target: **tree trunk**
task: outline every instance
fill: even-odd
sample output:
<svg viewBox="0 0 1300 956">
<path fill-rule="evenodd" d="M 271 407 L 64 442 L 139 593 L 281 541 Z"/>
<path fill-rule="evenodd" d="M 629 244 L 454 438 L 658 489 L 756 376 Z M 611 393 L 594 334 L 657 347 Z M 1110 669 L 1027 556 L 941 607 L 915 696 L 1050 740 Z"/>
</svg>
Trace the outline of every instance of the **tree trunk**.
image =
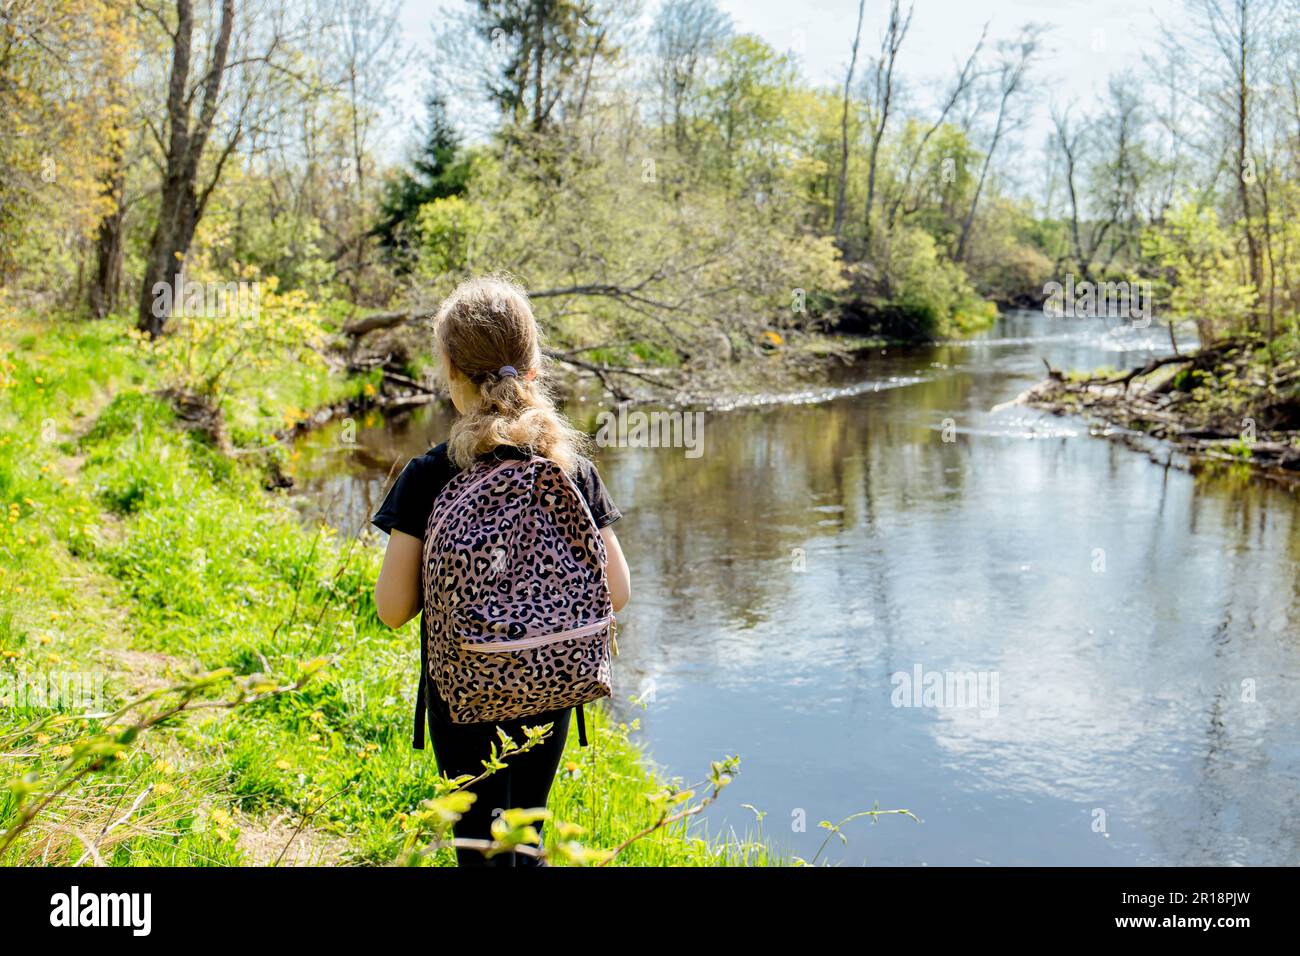
<svg viewBox="0 0 1300 956">
<path fill-rule="evenodd" d="M 864 250 L 869 256 L 872 240 L 872 218 L 874 205 L 879 152 L 892 107 L 893 79 L 897 55 L 909 29 L 914 7 L 910 7 L 905 19 L 901 17 L 899 0 L 892 0 L 889 20 L 876 69 L 876 105 L 879 112 L 879 119 L 872 129 L 872 140 L 869 159 L 867 194 L 864 213 Z"/>
<path fill-rule="evenodd" d="M 1248 137 L 1249 111 L 1249 91 L 1247 66 L 1249 31 L 1247 0 L 1238 0 L 1239 20 L 1237 74 L 1237 161 L 1236 174 L 1239 198 L 1242 209 L 1242 224 L 1247 245 L 1249 271 L 1252 283 L 1259 297 L 1264 293 L 1259 244 L 1251 223 L 1252 210 L 1247 172 L 1249 166 Z M 1259 307 L 1258 298 L 1251 310 L 1251 327 L 1257 330 L 1259 323 Z"/>
<path fill-rule="evenodd" d="M 851 86 L 855 70 L 865 6 L 865 0 L 860 0 L 856 30 L 852 48 L 851 59 L 845 81 L 841 124 L 841 152 L 837 194 L 834 215 L 833 231 L 837 241 L 841 235 L 845 212 L 847 181 L 848 154 L 849 150 L 848 138 L 849 113 L 851 98 Z"/>
<path fill-rule="evenodd" d="M 169 82 L 167 107 L 170 132 L 157 223 L 146 258 L 140 293 L 137 327 L 153 338 L 160 334 L 178 301 L 162 294 L 162 286 L 176 287 L 176 276 L 180 275 L 199 219 L 201 203 L 196 188 L 197 173 L 206 143 L 216 119 L 218 101 L 233 27 L 234 0 L 223 0 L 221 23 L 207 72 L 202 85 L 203 97 L 198 116 L 191 127 L 188 93 L 193 26 L 192 0 L 177 0 L 178 22 L 174 39 L 172 68 Z"/>
<path fill-rule="evenodd" d="M 123 244 L 123 226 L 125 209 L 123 204 L 124 170 L 119 161 L 109 188 L 114 202 L 114 210 L 101 220 L 96 237 L 96 270 L 89 292 L 89 307 L 94 318 L 103 319 L 116 307 L 120 288 L 124 249 Z"/>
<path fill-rule="evenodd" d="M 977 210 L 978 204 L 993 158 L 1001 139 L 1007 103 L 1009 96 L 1005 91 L 1001 99 L 993 137 L 988 151 L 985 157 L 971 202 L 962 224 L 955 256 L 957 262 L 964 262 L 968 243 Z"/>
<path fill-rule="evenodd" d="M 544 34 L 545 30 L 545 4 L 534 0 L 534 21 L 533 56 L 534 77 L 533 132 L 541 133 L 544 119 L 543 107 L 544 97 L 544 82 L 543 84 L 545 44 Z"/>
</svg>

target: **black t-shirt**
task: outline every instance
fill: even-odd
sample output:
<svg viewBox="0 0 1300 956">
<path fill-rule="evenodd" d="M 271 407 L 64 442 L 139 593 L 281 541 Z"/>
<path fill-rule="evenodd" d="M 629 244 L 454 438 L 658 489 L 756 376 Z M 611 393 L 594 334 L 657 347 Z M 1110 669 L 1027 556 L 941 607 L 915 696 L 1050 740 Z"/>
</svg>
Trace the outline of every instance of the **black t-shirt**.
<svg viewBox="0 0 1300 956">
<path fill-rule="evenodd" d="M 428 452 L 408 462 L 371 520 L 374 525 L 390 535 L 394 528 L 423 541 L 435 499 L 449 481 L 460 469 L 451 462 L 444 442 Z M 610 497 L 593 463 L 580 456 L 573 477 L 587 504 L 598 528 L 605 528 L 623 515 Z M 430 724 L 444 734 L 450 729 L 450 718 L 434 684 L 425 681 L 421 673 L 421 695 L 426 695 Z M 488 456 L 500 459 L 529 457 L 524 451 L 510 446 L 501 446 Z M 422 746 L 421 717 L 417 705 L 416 746 Z M 428 637 L 421 614 L 421 648 Z"/>
</svg>

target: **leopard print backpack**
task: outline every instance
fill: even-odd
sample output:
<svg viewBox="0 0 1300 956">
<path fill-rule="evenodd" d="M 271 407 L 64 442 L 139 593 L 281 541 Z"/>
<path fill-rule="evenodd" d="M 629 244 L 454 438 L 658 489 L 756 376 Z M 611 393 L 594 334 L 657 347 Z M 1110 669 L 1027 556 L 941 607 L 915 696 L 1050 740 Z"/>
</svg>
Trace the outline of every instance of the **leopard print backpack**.
<svg viewBox="0 0 1300 956">
<path fill-rule="evenodd" d="M 453 476 L 435 501 L 424 540 L 423 584 L 426 645 L 424 679 L 433 680 L 453 723 L 477 723 L 522 718 L 571 706 L 577 707 L 580 744 L 587 745 L 582 705 L 611 694 L 611 650 L 616 626 L 607 582 L 605 545 L 581 492 L 560 466 L 546 458 L 537 457 L 479 462 Z"/>
</svg>

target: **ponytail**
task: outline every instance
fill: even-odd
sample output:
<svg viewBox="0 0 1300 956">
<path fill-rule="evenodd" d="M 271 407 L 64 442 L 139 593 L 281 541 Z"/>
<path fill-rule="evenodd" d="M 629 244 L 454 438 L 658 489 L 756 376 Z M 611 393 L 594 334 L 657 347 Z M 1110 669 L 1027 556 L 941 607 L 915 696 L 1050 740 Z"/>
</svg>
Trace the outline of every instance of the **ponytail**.
<svg viewBox="0 0 1300 956">
<path fill-rule="evenodd" d="M 500 446 L 511 445 L 547 457 L 572 474 L 587 438 L 570 424 L 558 410 L 546 388 L 538 328 L 525 292 L 515 282 L 491 275 L 463 282 L 441 305 L 434 322 L 436 342 L 445 362 L 478 387 L 474 402 L 453 425 L 447 446 L 452 462 L 463 469 Z"/>
</svg>

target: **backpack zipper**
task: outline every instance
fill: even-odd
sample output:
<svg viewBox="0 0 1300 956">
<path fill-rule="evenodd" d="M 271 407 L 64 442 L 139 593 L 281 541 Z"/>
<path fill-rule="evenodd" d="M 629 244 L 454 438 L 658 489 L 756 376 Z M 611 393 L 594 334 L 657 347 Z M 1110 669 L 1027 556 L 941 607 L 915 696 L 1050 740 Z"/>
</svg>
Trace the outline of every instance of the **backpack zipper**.
<svg viewBox="0 0 1300 956">
<path fill-rule="evenodd" d="M 597 632 L 612 624 L 614 619 L 612 615 L 595 622 L 563 631 L 529 636 L 512 640 L 483 642 L 478 643 L 465 641 L 460 642 L 460 649 L 486 653 L 509 652 L 537 647 L 570 639 L 580 638 Z"/>
</svg>

